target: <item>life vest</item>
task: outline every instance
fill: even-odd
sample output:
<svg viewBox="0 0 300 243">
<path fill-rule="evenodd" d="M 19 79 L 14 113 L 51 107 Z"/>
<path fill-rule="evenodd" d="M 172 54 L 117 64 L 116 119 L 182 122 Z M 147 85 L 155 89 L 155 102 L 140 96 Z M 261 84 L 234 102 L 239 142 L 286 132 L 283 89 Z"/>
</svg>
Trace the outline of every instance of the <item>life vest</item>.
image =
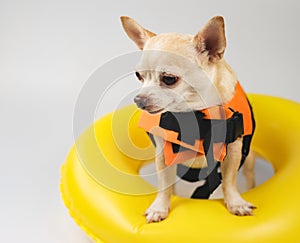
<svg viewBox="0 0 300 243">
<path fill-rule="evenodd" d="M 251 106 L 239 82 L 237 82 L 235 89 L 235 93 L 233 97 L 228 103 L 212 107 L 198 111 L 186 112 L 167 112 L 160 114 L 150 114 L 146 111 L 142 111 L 138 125 L 140 127 L 147 131 L 150 136 L 153 135 L 161 137 L 165 141 L 164 148 L 164 156 L 166 165 L 172 165 L 201 156 L 205 155 L 208 162 L 212 160 L 220 162 L 224 160 L 228 144 L 233 142 L 239 137 L 248 137 L 247 141 L 243 143 L 242 156 L 244 160 L 249 152 L 250 144 L 255 125 Z"/>
</svg>

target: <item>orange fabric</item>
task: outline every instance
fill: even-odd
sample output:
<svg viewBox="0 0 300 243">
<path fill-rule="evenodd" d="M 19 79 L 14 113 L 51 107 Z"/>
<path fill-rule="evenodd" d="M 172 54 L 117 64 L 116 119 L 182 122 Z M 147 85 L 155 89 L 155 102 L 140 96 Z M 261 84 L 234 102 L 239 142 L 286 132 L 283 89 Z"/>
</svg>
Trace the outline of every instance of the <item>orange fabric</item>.
<svg viewBox="0 0 300 243">
<path fill-rule="evenodd" d="M 178 133 L 170 130 L 165 129 L 159 126 L 160 122 L 161 114 L 150 114 L 146 111 L 142 111 L 138 125 L 138 126 L 142 128 L 153 135 L 161 137 L 165 142 L 164 146 L 164 150 L 165 164 L 170 165 L 175 164 L 204 155 L 204 149 L 202 140 L 196 140 L 194 145 L 188 144 L 179 140 L 178 139 Z M 246 95 L 243 90 L 238 81 L 236 87 L 235 94 L 231 101 L 226 104 L 221 105 L 208 108 L 200 111 L 205 115 L 204 118 L 207 119 L 228 119 L 233 115 L 234 111 L 239 112 L 243 114 L 244 132 L 243 136 L 246 135 L 251 135 L 253 130 L 252 118 L 251 109 L 248 102 Z M 214 159 L 217 161 L 223 161 L 226 155 L 226 145 L 223 143 L 214 143 L 213 147 L 214 153 Z M 184 147 L 189 149 L 178 153 L 173 153 L 172 144 L 173 143 Z"/>
<path fill-rule="evenodd" d="M 253 126 L 251 109 L 246 95 L 239 82 L 237 82 L 235 94 L 231 101 L 228 103 L 224 105 L 224 106 L 228 108 L 232 108 L 235 111 L 239 112 L 243 114 L 244 128 L 244 135 L 251 135 L 253 132 Z"/>
</svg>

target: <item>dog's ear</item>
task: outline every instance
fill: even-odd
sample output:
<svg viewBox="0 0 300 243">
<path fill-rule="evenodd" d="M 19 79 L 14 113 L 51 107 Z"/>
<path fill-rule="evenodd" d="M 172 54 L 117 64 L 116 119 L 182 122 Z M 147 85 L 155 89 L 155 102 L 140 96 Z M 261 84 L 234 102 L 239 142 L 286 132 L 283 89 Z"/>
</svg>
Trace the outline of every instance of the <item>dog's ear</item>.
<svg viewBox="0 0 300 243">
<path fill-rule="evenodd" d="M 206 61 L 210 63 L 214 63 L 220 60 L 223 56 L 225 51 L 226 44 L 225 29 L 224 20 L 222 16 L 217 16 L 213 18 L 198 32 L 194 38 L 194 43 L 197 50 L 199 54 L 199 59 L 202 61 Z"/>
<path fill-rule="evenodd" d="M 152 32 L 143 28 L 143 27 L 139 25 L 136 21 L 131 18 L 126 16 L 122 16 L 121 19 L 122 24 L 125 31 L 130 38 L 132 40 L 133 40 L 142 51 L 147 40 L 156 35 Z"/>
</svg>

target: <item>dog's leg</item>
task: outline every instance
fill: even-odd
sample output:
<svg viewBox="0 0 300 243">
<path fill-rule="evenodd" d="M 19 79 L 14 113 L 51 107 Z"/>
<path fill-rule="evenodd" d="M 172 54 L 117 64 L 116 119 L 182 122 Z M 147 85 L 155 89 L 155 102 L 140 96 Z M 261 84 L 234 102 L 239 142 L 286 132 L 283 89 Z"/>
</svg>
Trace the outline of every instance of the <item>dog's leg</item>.
<svg viewBox="0 0 300 243">
<path fill-rule="evenodd" d="M 249 155 L 248 155 L 242 168 L 243 172 L 246 182 L 246 189 L 249 190 L 255 187 L 254 169 L 255 163 L 255 156 L 253 151 L 250 151 Z"/>
<path fill-rule="evenodd" d="M 163 152 L 164 141 L 158 137 L 154 137 L 156 145 L 156 158 L 155 160 L 158 179 L 158 193 L 155 200 L 152 204 L 146 211 L 145 215 L 148 223 L 154 222 L 158 222 L 164 219 L 168 216 L 170 205 L 170 198 L 172 194 L 173 190 L 173 186 L 175 181 L 176 175 L 176 166 L 166 166 L 165 164 Z"/>
<path fill-rule="evenodd" d="M 236 180 L 237 174 L 241 159 L 242 140 L 240 138 L 234 142 L 228 145 L 227 150 L 227 155 L 223 162 L 221 162 L 221 168 L 223 180 L 222 184 L 224 196 L 224 201 L 226 205 L 228 210 L 233 214 L 242 216 L 247 215 L 252 215 L 252 212 L 255 207 L 250 203 L 244 200 L 240 195 L 237 189 L 236 184 Z"/>
</svg>

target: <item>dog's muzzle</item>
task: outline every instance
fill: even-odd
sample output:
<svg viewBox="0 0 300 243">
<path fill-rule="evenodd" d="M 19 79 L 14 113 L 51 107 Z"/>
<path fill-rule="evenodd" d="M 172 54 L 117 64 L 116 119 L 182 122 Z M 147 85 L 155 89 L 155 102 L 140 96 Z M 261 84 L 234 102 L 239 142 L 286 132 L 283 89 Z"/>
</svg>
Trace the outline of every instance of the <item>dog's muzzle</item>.
<svg viewBox="0 0 300 243">
<path fill-rule="evenodd" d="M 138 108 L 143 109 L 145 109 L 146 105 L 147 107 L 148 98 L 146 96 L 142 96 L 138 95 L 134 98 L 134 101 L 138 107 Z"/>
</svg>

